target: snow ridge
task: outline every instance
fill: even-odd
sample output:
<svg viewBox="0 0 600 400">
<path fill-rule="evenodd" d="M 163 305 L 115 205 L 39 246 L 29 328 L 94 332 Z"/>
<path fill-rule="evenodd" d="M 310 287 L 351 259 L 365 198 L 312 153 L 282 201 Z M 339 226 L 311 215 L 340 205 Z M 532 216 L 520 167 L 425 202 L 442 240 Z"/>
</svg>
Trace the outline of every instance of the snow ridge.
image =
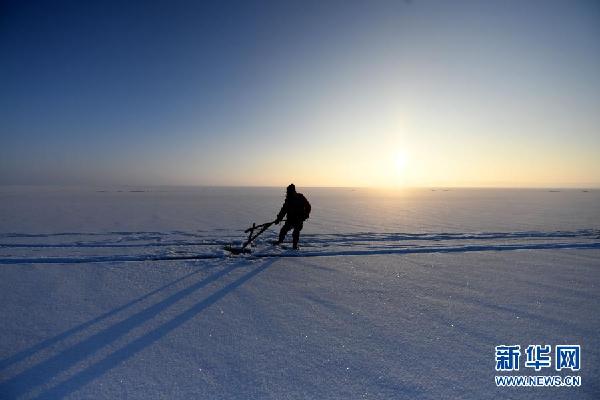
<svg viewBox="0 0 600 400">
<path fill-rule="evenodd" d="M 164 261 L 214 259 L 231 257 L 229 253 L 223 250 L 223 246 L 232 243 L 239 245 L 241 235 L 226 236 L 219 232 L 193 232 L 172 231 L 168 232 L 119 232 L 27 234 L 0 234 L 3 240 L 0 244 L 0 264 L 59 264 Z M 374 232 L 311 234 L 302 235 L 301 245 L 303 250 L 298 252 L 284 248 L 274 247 L 268 244 L 275 236 L 275 232 L 270 231 L 254 245 L 252 254 L 242 256 L 257 258 L 284 257 L 320 257 L 366 255 L 490 251 L 600 248 L 600 229 L 583 229 L 574 231 L 526 231 L 504 232 L 448 233 L 386 233 Z M 100 237 L 102 240 L 89 240 L 89 236 Z M 118 253 L 110 249 L 120 249 Z"/>
</svg>

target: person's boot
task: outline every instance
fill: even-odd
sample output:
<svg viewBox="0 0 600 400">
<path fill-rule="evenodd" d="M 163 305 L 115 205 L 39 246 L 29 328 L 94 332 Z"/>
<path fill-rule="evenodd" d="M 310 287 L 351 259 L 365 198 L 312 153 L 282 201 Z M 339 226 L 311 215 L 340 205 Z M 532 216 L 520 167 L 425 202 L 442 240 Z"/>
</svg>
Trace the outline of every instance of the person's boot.
<svg viewBox="0 0 600 400">
<path fill-rule="evenodd" d="M 297 242 L 293 242 L 293 249 L 295 250 L 299 250 L 298 244 Z"/>
</svg>

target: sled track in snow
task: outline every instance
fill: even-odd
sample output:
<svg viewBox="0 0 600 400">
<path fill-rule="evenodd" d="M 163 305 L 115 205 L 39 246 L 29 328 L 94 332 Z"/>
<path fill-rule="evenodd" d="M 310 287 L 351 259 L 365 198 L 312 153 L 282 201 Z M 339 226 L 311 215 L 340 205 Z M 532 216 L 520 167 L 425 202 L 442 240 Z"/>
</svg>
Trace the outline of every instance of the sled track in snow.
<svg viewBox="0 0 600 400">
<path fill-rule="evenodd" d="M 111 240 L 93 241 L 78 240 L 73 242 L 57 243 L 0 243 L 0 248 L 141 248 L 195 246 L 222 246 L 230 244 L 232 241 L 239 240 L 240 236 L 224 236 L 219 239 L 214 239 L 205 234 L 177 231 L 169 232 L 118 232 L 96 233 L 77 233 L 73 232 L 42 234 L 34 234 L 12 233 L 0 234 L 0 238 L 20 238 L 24 239 L 39 238 L 48 238 L 77 236 L 81 237 L 90 236 L 98 236 L 102 237 L 119 236 Z M 424 241 L 469 240 L 514 239 L 538 239 L 565 238 L 600 239 L 600 230 L 592 229 L 571 231 L 552 231 L 548 232 L 534 231 L 506 232 L 454 233 L 384 233 L 368 232 L 324 234 L 302 234 L 303 242 L 311 245 L 378 242 L 387 243 L 403 241 Z M 172 236 L 196 237 L 197 241 L 185 240 L 173 240 Z"/>
<path fill-rule="evenodd" d="M 249 259 L 270 258 L 315 257 L 382 255 L 429 253 L 459 253 L 489 251 L 541 250 L 564 249 L 600 249 L 600 242 L 588 242 L 584 243 L 534 243 L 512 244 L 482 245 L 448 246 L 418 246 L 399 248 L 393 248 L 373 250 L 368 249 L 360 250 L 325 251 L 291 251 L 280 253 L 257 252 L 252 254 L 234 256 L 225 253 L 217 254 L 175 255 L 125 255 L 103 256 L 61 257 L 0 258 L 0 264 L 68 264 L 91 263 L 167 261 L 188 260 L 226 259 L 245 258 Z"/>
</svg>

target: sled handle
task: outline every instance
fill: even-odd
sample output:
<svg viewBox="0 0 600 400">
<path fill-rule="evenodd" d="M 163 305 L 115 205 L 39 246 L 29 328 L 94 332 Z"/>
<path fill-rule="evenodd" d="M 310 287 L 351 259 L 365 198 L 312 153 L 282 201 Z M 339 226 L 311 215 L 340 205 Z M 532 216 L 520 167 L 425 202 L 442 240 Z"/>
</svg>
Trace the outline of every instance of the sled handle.
<svg viewBox="0 0 600 400">
<path fill-rule="evenodd" d="M 272 221 L 258 225 L 257 226 L 254 222 L 252 226 L 244 231 L 244 233 L 252 232 L 253 230 L 267 226 L 271 226 L 271 225 L 275 224 L 276 220 L 274 220 Z M 288 221 L 285 219 L 281 221 L 283 222 Z"/>
</svg>

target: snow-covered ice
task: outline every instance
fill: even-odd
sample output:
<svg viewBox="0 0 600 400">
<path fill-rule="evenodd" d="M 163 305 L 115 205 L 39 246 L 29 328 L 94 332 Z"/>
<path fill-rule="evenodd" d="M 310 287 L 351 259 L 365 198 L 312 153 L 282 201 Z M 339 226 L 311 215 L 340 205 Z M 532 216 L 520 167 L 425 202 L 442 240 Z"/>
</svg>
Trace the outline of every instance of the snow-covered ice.
<svg viewBox="0 0 600 400">
<path fill-rule="evenodd" d="M 283 189 L 217 188 L 42 188 L 4 187 L 0 191 L 0 398 L 134 398 L 286 399 L 519 398 L 600 398 L 600 313 L 600 192 L 528 190 L 419 190 L 391 193 L 359 189 L 304 189 L 314 208 L 301 237 L 301 252 L 270 247 L 277 230 L 273 228 L 258 240 L 252 255 L 229 257 L 222 245 L 242 242 L 246 226 L 273 219 L 283 198 Z M 580 344 L 582 348 L 581 388 L 496 388 L 494 346 L 503 344 Z"/>
</svg>

